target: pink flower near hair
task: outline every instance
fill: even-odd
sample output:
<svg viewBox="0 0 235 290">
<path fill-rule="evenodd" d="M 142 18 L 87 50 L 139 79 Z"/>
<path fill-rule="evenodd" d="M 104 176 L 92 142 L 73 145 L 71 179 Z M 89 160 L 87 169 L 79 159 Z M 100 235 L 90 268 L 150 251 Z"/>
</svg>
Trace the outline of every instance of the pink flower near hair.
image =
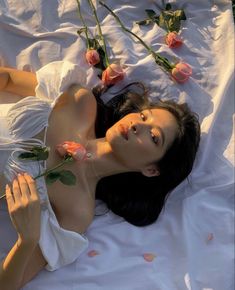
<svg viewBox="0 0 235 290">
<path fill-rule="evenodd" d="M 181 63 L 177 63 L 173 69 L 172 68 L 171 74 L 174 80 L 175 80 L 179 83 L 183 83 L 187 81 L 192 74 L 192 70 L 191 65 L 190 67 L 187 63 L 183 63 L 179 62 Z"/>
<path fill-rule="evenodd" d="M 124 76 L 124 72 L 121 66 L 113 63 L 114 64 L 109 65 L 106 69 L 102 74 L 102 80 L 105 85 L 113 85 L 122 80 L 123 80 Z"/>
<path fill-rule="evenodd" d="M 99 63 L 100 61 L 100 57 L 98 52 L 94 49 L 91 49 L 87 50 L 86 54 L 86 58 L 87 62 L 91 65 L 95 65 Z"/>
<path fill-rule="evenodd" d="M 165 37 L 165 41 L 168 46 L 168 47 L 172 48 L 176 48 L 180 47 L 183 43 L 183 41 L 181 37 L 179 36 L 177 32 L 169 32 Z"/>
<path fill-rule="evenodd" d="M 75 160 L 80 161 L 84 160 L 86 157 L 87 152 L 84 146 L 78 143 L 70 141 L 66 141 L 61 144 L 59 144 L 56 146 L 56 150 L 59 154 L 62 158 L 63 157 L 67 154 L 70 154 Z"/>
</svg>

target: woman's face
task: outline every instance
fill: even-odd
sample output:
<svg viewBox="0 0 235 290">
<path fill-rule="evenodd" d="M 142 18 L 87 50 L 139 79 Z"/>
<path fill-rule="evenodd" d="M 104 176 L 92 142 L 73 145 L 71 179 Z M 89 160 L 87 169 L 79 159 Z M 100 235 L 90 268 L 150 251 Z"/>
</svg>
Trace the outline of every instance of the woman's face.
<svg viewBox="0 0 235 290">
<path fill-rule="evenodd" d="M 106 135 L 106 139 L 109 143 L 116 158 L 124 165 L 133 170 L 141 170 L 145 166 L 153 163 L 161 159 L 164 155 L 166 151 L 172 144 L 177 134 L 178 126 L 175 118 L 169 111 L 162 109 L 147 109 L 137 113 L 130 113 L 124 117 L 107 130 Z"/>
</svg>

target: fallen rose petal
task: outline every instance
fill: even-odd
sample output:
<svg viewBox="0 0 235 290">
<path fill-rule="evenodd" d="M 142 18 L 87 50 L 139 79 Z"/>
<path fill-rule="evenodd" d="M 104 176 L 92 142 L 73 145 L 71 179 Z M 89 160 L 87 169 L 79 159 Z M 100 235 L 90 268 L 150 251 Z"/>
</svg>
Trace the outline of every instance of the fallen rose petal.
<svg viewBox="0 0 235 290">
<path fill-rule="evenodd" d="M 152 262 L 156 257 L 157 256 L 151 253 L 145 253 L 144 255 L 143 253 L 143 258 L 148 262 Z"/>
<path fill-rule="evenodd" d="M 214 237 L 213 233 L 209 233 L 207 239 L 207 241 L 211 241 Z"/>
<path fill-rule="evenodd" d="M 95 250 L 92 250 L 90 251 L 86 254 L 90 257 L 93 257 L 100 254 L 99 253 L 99 252 Z"/>
</svg>

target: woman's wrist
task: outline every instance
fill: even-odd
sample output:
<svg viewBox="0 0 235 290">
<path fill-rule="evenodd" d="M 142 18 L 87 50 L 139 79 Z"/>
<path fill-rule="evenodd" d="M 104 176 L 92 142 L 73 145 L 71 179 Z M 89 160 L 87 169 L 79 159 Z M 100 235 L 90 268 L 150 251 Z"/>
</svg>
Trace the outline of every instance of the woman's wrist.
<svg viewBox="0 0 235 290">
<path fill-rule="evenodd" d="M 20 247 L 25 247 L 34 249 L 37 245 L 39 240 L 35 238 L 21 238 L 19 235 L 17 242 L 17 246 Z"/>
</svg>

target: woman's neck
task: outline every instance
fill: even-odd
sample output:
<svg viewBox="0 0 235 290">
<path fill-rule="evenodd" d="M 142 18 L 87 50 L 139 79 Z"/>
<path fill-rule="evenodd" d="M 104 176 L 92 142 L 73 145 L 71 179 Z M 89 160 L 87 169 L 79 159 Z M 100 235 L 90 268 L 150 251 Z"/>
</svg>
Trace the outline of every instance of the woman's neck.
<svg viewBox="0 0 235 290">
<path fill-rule="evenodd" d="M 106 138 L 101 138 L 99 139 L 95 139 L 88 141 L 87 142 L 86 148 L 89 158 L 87 158 L 86 163 L 88 166 L 88 176 L 91 178 L 95 178 L 97 181 L 102 178 L 107 176 L 125 172 L 132 171 L 118 161 L 114 154 L 110 145 L 105 139 Z"/>
</svg>

